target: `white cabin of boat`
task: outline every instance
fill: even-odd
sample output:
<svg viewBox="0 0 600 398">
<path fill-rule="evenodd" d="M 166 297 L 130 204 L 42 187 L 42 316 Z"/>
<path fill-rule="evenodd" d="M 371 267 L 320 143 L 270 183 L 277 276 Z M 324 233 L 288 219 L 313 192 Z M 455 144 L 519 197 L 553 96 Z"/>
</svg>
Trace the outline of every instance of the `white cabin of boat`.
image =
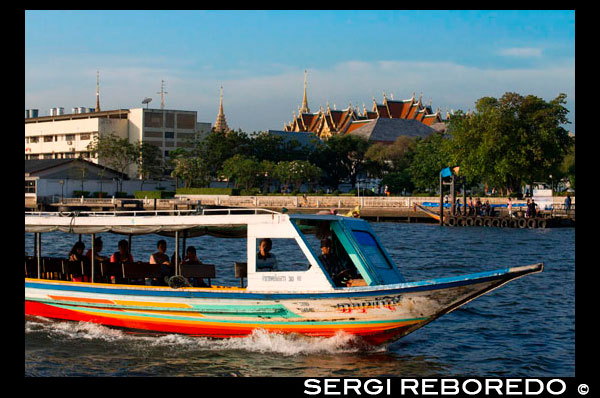
<svg viewBox="0 0 600 398">
<path fill-rule="evenodd" d="M 184 236 L 190 238 L 203 235 L 246 237 L 246 250 L 240 249 L 240 262 L 246 261 L 247 267 L 247 291 L 266 292 L 324 292 L 342 289 L 360 290 L 366 288 L 361 286 L 345 287 L 336 285 L 319 259 L 317 249 L 308 242 L 306 234 L 315 234 L 318 239 L 329 236 L 336 249 L 336 253 L 347 267 L 353 267 L 358 277 L 364 281 L 358 285 L 371 286 L 398 284 L 406 282 L 399 270 L 367 222 L 363 220 L 333 215 L 314 215 L 284 214 L 262 209 L 206 209 L 196 212 L 178 211 L 174 212 L 146 211 L 59 213 L 30 212 L 25 214 L 25 232 L 44 233 L 58 231 L 73 234 L 85 234 L 112 233 L 128 235 L 156 234 L 176 237 L 176 242 Z M 291 270 L 284 266 L 272 271 L 257 269 L 257 254 L 260 241 L 265 238 L 294 241 L 304 258 L 296 261 L 296 266 Z M 278 253 L 277 260 L 280 265 L 291 260 Z M 217 264 L 217 280 L 220 270 L 234 264 Z"/>
</svg>

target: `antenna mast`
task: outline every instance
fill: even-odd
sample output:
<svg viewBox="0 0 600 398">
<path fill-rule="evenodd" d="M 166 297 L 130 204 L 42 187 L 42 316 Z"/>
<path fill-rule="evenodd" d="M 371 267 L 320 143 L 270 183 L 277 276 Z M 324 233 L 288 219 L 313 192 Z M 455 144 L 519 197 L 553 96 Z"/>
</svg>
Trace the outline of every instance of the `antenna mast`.
<svg viewBox="0 0 600 398">
<path fill-rule="evenodd" d="M 161 94 L 161 109 L 165 109 L 165 103 L 164 94 L 166 94 L 169 92 L 164 91 L 164 80 L 161 80 L 161 91 L 159 92 L 157 92 L 157 94 Z"/>
</svg>

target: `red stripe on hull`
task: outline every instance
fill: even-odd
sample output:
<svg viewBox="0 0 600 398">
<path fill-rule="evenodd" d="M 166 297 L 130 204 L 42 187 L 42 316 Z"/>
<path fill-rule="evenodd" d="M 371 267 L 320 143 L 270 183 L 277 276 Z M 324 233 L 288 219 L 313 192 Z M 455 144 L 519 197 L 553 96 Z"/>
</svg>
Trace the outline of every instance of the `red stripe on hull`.
<svg viewBox="0 0 600 398">
<path fill-rule="evenodd" d="M 40 316 L 48 318 L 75 321 L 89 322 L 103 325 L 150 332 L 183 334 L 201 337 L 227 338 L 236 337 L 244 337 L 249 335 L 257 328 L 254 326 L 242 326 L 238 324 L 234 326 L 205 324 L 201 325 L 186 325 L 181 323 L 164 321 L 160 322 L 155 321 L 117 318 L 94 315 L 62 308 L 42 303 L 31 301 L 25 301 L 25 315 Z M 414 325 L 413 324 L 391 329 L 379 329 L 375 330 L 366 328 L 343 330 L 347 333 L 358 336 L 369 344 L 377 345 L 392 341 L 403 334 L 406 330 Z M 295 333 L 318 337 L 332 337 L 341 330 L 339 328 L 321 329 L 302 328 L 282 330 L 266 325 L 262 328 L 272 332 Z"/>
</svg>

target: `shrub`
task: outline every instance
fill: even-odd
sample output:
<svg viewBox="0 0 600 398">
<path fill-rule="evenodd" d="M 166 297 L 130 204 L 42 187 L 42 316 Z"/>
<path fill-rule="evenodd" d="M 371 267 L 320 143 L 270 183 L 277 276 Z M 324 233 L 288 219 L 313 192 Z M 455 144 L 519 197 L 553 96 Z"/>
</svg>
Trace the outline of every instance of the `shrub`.
<svg viewBox="0 0 600 398">
<path fill-rule="evenodd" d="M 185 194 L 194 195 L 192 194 L 201 195 L 222 195 L 239 196 L 241 190 L 234 188 L 177 188 L 176 193 L 179 194 Z"/>
<path fill-rule="evenodd" d="M 79 197 L 83 196 L 84 198 L 88 198 L 90 193 L 91 192 L 87 191 L 86 191 L 77 190 L 73 191 L 73 197 Z"/>
<path fill-rule="evenodd" d="M 135 191 L 133 196 L 137 199 L 145 199 L 146 197 L 149 199 L 162 199 L 173 198 L 174 196 L 174 192 L 170 191 L 157 190 L 155 191 Z"/>
<path fill-rule="evenodd" d="M 108 194 L 107 192 L 93 192 L 91 196 L 91 197 L 96 198 L 105 198 L 109 195 Z"/>
</svg>

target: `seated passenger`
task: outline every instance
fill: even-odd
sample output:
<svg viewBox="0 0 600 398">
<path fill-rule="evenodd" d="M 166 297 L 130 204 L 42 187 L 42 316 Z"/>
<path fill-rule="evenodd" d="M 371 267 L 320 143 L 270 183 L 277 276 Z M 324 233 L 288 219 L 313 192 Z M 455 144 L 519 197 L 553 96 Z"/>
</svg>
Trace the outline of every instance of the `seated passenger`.
<svg viewBox="0 0 600 398">
<path fill-rule="evenodd" d="M 120 240 L 118 243 L 118 251 L 113 254 L 110 259 L 111 263 L 119 262 L 126 263 L 133 263 L 134 261 L 132 256 L 129 250 L 129 245 L 127 240 Z"/>
<path fill-rule="evenodd" d="M 85 247 L 84 243 L 81 241 L 77 241 L 73 246 L 70 252 L 69 253 L 69 261 L 82 261 L 86 258 L 83 254 Z"/>
<path fill-rule="evenodd" d="M 335 286 L 347 286 L 347 282 L 352 276 L 352 272 L 345 267 L 336 255 L 332 253 L 332 241 L 328 238 L 326 238 L 321 241 L 321 255 L 318 256 L 323 265 L 333 281 Z"/>
<path fill-rule="evenodd" d="M 183 260 L 182 264 L 201 264 L 201 263 L 197 256 L 195 247 L 193 246 L 189 246 L 186 251 L 186 255 Z"/>
<path fill-rule="evenodd" d="M 277 263 L 276 256 L 270 252 L 272 246 L 272 242 L 270 238 L 266 238 L 261 240 L 259 247 L 259 252 L 257 253 L 256 266 L 257 270 L 264 270 L 277 271 Z"/>
<path fill-rule="evenodd" d="M 102 250 L 103 246 L 103 243 L 101 237 L 96 237 L 94 241 L 94 256 L 96 261 L 106 261 L 108 258 L 99 254 Z M 92 249 L 90 248 L 86 254 L 86 256 L 91 262 L 92 254 Z"/>
<path fill-rule="evenodd" d="M 199 265 L 203 263 L 197 258 L 196 250 L 194 246 L 189 246 L 186 251 L 186 255 L 183 259 L 182 264 L 188 264 Z M 203 278 L 198 278 L 192 277 L 188 279 L 193 287 L 208 287 L 208 285 L 204 282 Z"/>
<path fill-rule="evenodd" d="M 150 256 L 149 264 L 161 264 L 161 280 L 157 282 L 161 285 L 166 284 L 166 279 L 174 275 L 174 268 L 169 259 L 168 255 L 166 254 L 167 244 L 165 240 L 159 240 L 157 243 L 157 247 L 158 251 Z M 147 277 L 146 283 L 150 282 Z"/>
</svg>

